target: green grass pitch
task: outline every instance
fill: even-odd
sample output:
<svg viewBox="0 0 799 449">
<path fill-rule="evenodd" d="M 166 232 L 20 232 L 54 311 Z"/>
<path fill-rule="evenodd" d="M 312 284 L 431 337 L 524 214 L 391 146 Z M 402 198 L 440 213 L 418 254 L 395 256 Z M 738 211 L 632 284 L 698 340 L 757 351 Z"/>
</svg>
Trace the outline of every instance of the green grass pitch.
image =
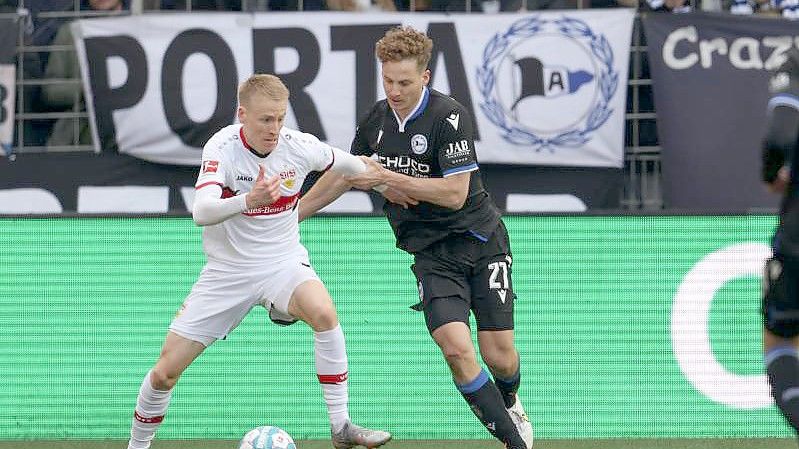
<svg viewBox="0 0 799 449">
<path fill-rule="evenodd" d="M 793 439 L 774 439 L 612 439 L 590 440 L 537 440 L 533 449 L 798 449 L 797 441 Z M 75 440 L 60 440 L 56 441 L 0 441 L 0 449 L 126 449 L 126 441 L 116 440 L 97 441 Z M 457 440 L 444 441 L 394 440 L 382 447 L 388 449 L 502 449 L 498 442 L 490 440 L 475 440 L 471 441 Z M 236 449 L 237 442 L 226 440 L 194 440 L 164 441 L 156 440 L 151 449 Z M 298 441 L 297 449 L 330 449 L 333 445 L 328 441 L 316 441 Z"/>
</svg>

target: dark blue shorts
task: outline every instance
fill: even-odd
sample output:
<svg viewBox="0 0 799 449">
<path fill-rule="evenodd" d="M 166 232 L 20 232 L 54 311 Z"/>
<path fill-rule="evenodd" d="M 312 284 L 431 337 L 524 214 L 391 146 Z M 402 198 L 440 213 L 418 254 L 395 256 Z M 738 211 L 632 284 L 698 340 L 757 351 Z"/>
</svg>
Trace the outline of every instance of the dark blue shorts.
<svg viewBox="0 0 799 449">
<path fill-rule="evenodd" d="M 799 335 L 799 261 L 788 261 L 780 257 L 767 259 L 764 270 L 762 300 L 762 311 L 765 329 L 779 337 L 790 338 Z"/>
<path fill-rule="evenodd" d="M 515 296 L 512 285 L 512 257 L 507 231 L 501 220 L 496 230 L 484 241 L 470 234 L 453 234 L 414 255 L 414 263 L 411 269 L 416 277 L 421 301 L 411 308 L 423 311 L 429 332 L 450 322 L 463 322 L 469 325 L 469 316 L 473 311 L 478 330 L 509 330 L 514 328 L 513 312 Z"/>
</svg>

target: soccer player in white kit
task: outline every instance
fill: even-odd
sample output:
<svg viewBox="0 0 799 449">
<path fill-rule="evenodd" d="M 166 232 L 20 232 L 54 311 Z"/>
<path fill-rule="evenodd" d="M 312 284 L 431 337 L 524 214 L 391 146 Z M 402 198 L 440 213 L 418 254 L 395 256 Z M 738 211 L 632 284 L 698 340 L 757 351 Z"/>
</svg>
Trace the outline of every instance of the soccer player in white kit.
<svg viewBox="0 0 799 449">
<path fill-rule="evenodd" d="M 314 331 L 315 366 L 330 419 L 333 444 L 338 449 L 361 445 L 370 448 L 381 446 L 392 438 L 388 432 L 363 428 L 352 423 L 348 415 L 347 362 L 345 340 L 331 297 L 310 264 L 307 251 L 300 242 L 297 209 L 300 190 L 309 172 L 331 170 L 349 175 L 366 170 L 365 164 L 357 157 L 319 141 L 315 136 L 283 127 L 289 96 L 288 90 L 276 75 L 257 74 L 239 85 L 238 124 L 227 126 L 210 138 L 203 150 L 192 213 L 194 221 L 203 228 L 203 245 L 207 263 L 169 328 L 159 359 L 143 380 L 137 399 L 128 449 L 147 449 L 167 410 L 172 390 L 183 371 L 212 343 L 230 333 L 254 306 L 264 306 L 273 321 L 283 325 L 304 320 Z"/>
</svg>

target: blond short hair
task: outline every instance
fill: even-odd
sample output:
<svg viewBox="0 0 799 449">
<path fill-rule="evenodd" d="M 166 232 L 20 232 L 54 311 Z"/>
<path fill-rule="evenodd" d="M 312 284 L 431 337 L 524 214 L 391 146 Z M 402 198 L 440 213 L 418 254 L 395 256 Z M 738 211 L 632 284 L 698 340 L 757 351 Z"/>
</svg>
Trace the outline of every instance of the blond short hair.
<svg viewBox="0 0 799 449">
<path fill-rule="evenodd" d="M 250 99 L 256 95 L 261 95 L 272 100 L 279 101 L 287 101 L 289 97 L 289 90 L 282 81 L 277 76 L 269 74 L 255 74 L 250 77 L 239 85 L 238 92 L 239 105 L 247 105 Z"/>
<path fill-rule="evenodd" d="M 408 59 L 414 59 L 420 71 L 426 70 L 432 54 L 433 41 L 426 34 L 415 29 L 409 26 L 399 26 L 389 30 L 376 44 L 376 55 L 381 63 L 388 62 L 396 62 Z"/>
</svg>

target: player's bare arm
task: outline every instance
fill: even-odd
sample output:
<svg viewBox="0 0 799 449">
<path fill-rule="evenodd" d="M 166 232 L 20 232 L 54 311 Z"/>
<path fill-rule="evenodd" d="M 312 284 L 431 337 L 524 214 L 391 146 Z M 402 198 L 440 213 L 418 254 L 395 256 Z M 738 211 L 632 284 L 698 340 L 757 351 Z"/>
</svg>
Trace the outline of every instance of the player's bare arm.
<svg viewBox="0 0 799 449">
<path fill-rule="evenodd" d="M 317 212 L 338 198 L 352 187 L 344 176 L 360 173 L 366 171 L 366 165 L 361 159 L 339 149 L 332 147 L 333 161 L 329 171 L 325 172 L 309 191 L 301 198 L 298 208 L 298 220 L 301 221 Z"/>
<path fill-rule="evenodd" d="M 406 209 L 411 206 L 416 205 L 420 202 L 405 193 L 395 189 L 393 189 L 382 183 L 377 183 L 370 188 L 380 193 L 381 193 L 387 201 L 397 204 Z M 363 170 L 353 173 L 347 175 L 354 175 L 363 173 L 368 170 L 369 165 L 377 163 L 373 160 L 365 156 L 358 156 L 363 165 Z M 348 182 L 351 187 L 355 187 Z"/>
<path fill-rule="evenodd" d="M 396 189 L 391 188 L 382 183 L 377 183 L 370 188 L 382 194 L 387 201 L 397 204 L 406 209 L 411 206 L 416 205 L 420 202 L 405 193 Z M 374 160 L 365 156 L 360 156 L 359 158 L 364 165 L 364 170 L 358 172 L 353 174 L 360 174 L 366 172 L 371 164 L 379 166 Z M 355 187 L 351 184 L 352 187 Z"/>
<path fill-rule="evenodd" d="M 349 191 L 351 187 L 342 174 L 334 171 L 326 171 L 315 183 L 301 198 L 299 202 L 298 209 L 299 221 L 301 221 L 317 212 L 340 197 L 344 192 Z"/>
<path fill-rule="evenodd" d="M 267 180 L 265 177 L 265 170 L 263 166 L 259 166 L 259 172 L 251 191 L 246 194 L 246 205 L 248 209 L 254 209 L 272 204 L 280 198 L 280 186 L 281 180 L 279 175 L 275 175 Z"/>
<path fill-rule="evenodd" d="M 312 215 L 334 201 L 353 186 L 348 180 L 347 176 L 366 172 L 367 167 L 366 161 L 370 159 L 363 157 L 357 157 L 338 149 L 334 149 L 335 159 L 330 171 L 326 172 L 300 200 L 298 208 L 299 222 Z M 418 204 L 418 202 L 399 192 L 389 192 L 387 197 L 385 186 L 375 185 L 375 190 L 383 193 L 387 200 L 397 203 L 406 208 L 410 205 Z"/>
<path fill-rule="evenodd" d="M 401 206 L 406 209 L 411 206 L 419 204 L 419 202 L 415 199 L 396 189 L 391 188 L 387 186 L 384 186 L 384 189 L 382 189 L 381 193 L 387 201 L 397 204 Z"/>
<path fill-rule="evenodd" d="M 390 171 L 372 159 L 364 158 L 367 165 L 367 172 L 346 178 L 355 188 L 364 189 L 370 189 L 377 185 L 383 185 L 416 201 L 423 201 L 456 210 L 462 207 L 467 197 L 471 173 L 461 173 L 444 178 L 418 178 Z"/>
</svg>

